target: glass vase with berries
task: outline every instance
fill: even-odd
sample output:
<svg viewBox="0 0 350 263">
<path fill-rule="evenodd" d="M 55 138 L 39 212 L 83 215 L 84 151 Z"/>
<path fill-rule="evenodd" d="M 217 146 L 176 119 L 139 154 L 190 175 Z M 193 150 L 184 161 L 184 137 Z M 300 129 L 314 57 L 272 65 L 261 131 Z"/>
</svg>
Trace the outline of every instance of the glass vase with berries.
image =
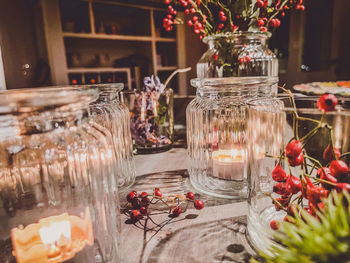
<svg viewBox="0 0 350 263">
<path fill-rule="evenodd" d="M 266 41 L 271 35 L 272 32 L 281 25 L 281 19 L 285 16 L 285 12 L 291 10 L 305 10 L 303 0 L 216 0 L 209 1 L 207 0 L 164 0 L 165 4 L 168 5 L 168 13 L 163 20 L 163 26 L 167 31 L 171 31 L 177 24 L 185 24 L 207 44 L 209 45 L 209 49 L 202 57 L 198 63 L 197 68 L 197 74 L 198 78 L 215 77 L 250 76 L 277 76 L 278 72 L 278 63 L 274 54 L 267 48 Z M 185 15 L 185 19 L 179 18 L 178 14 L 178 10 L 184 11 Z"/>
<path fill-rule="evenodd" d="M 268 251 L 272 244 L 273 230 L 277 230 L 282 221 L 293 222 L 296 214 L 300 214 L 301 209 L 316 218 L 325 205 L 323 201 L 333 192 L 350 191 L 349 162 L 350 140 L 350 99 L 337 99 L 333 94 L 327 94 L 320 97 L 294 97 L 290 91 L 285 90 L 288 94 L 277 99 L 263 99 L 259 101 L 251 101 L 249 109 L 248 132 L 249 150 L 249 159 L 248 163 L 250 195 L 249 202 L 248 231 L 253 244 L 261 250 Z"/>
</svg>

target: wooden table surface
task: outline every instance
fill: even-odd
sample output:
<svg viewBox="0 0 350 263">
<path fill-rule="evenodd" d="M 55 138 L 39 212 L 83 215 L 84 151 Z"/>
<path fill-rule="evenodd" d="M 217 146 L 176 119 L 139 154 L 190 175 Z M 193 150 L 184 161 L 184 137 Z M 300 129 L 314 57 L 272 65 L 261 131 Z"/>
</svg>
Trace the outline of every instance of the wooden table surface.
<svg viewBox="0 0 350 263">
<path fill-rule="evenodd" d="M 230 200 L 218 199 L 201 194 L 200 199 L 204 201 L 205 205 L 204 209 L 197 211 L 190 205 L 187 210 L 178 217 L 174 218 L 163 212 L 159 212 L 151 217 L 154 222 L 142 220 L 146 227 L 136 223 L 131 223 L 127 214 L 122 214 L 121 253 L 121 263 L 192 263 L 230 262 L 248 262 L 250 257 L 254 252 L 248 241 L 246 230 L 247 203 L 243 202 L 238 203 Z M 137 178 L 135 183 L 131 189 L 139 192 L 146 191 L 150 193 L 154 187 L 159 187 L 163 194 L 185 193 L 189 191 L 197 192 L 191 186 L 186 169 L 186 150 L 182 148 L 176 148 L 167 152 L 147 155 L 136 155 Z M 125 193 L 121 193 L 121 202 L 122 212 L 126 206 Z"/>
</svg>

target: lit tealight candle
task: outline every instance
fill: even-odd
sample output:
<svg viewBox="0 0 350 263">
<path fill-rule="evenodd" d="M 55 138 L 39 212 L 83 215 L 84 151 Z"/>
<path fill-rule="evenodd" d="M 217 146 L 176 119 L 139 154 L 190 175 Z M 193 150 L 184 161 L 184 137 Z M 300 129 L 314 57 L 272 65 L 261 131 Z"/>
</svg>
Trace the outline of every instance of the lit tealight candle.
<svg viewBox="0 0 350 263">
<path fill-rule="evenodd" d="M 239 181 L 243 180 L 244 174 L 244 169 L 247 152 L 245 149 L 232 149 L 230 150 L 220 150 L 212 152 L 213 166 L 213 176 L 223 179 L 230 180 Z"/>
<path fill-rule="evenodd" d="M 53 216 L 42 219 L 38 223 L 30 224 L 24 228 L 22 227 L 12 229 L 11 234 L 12 244 L 14 249 L 13 253 L 18 263 L 60 263 L 68 260 L 74 257 L 79 252 L 83 250 L 86 245 L 93 246 L 94 240 L 90 213 L 88 207 L 83 218 L 69 215 L 65 213 L 57 216 Z"/>
</svg>

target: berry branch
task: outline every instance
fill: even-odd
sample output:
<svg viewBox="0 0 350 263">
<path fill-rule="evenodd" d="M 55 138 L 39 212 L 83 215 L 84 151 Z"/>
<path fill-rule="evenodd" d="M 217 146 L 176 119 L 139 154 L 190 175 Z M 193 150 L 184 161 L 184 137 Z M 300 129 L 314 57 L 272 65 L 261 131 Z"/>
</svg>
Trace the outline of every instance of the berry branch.
<svg viewBox="0 0 350 263">
<path fill-rule="evenodd" d="M 186 22 L 177 17 L 177 12 L 175 8 L 179 10 L 184 10 L 184 13 L 188 16 L 187 25 L 192 28 L 193 32 L 202 38 L 206 36 L 221 33 L 234 32 L 238 30 L 245 31 L 263 31 L 261 32 L 271 31 L 279 27 L 282 24 L 280 19 L 284 17 L 287 10 L 305 10 L 304 0 L 285 0 L 281 2 L 281 0 L 257 0 L 254 5 L 246 0 L 238 0 L 234 1 L 228 0 L 164 0 L 165 4 L 168 5 L 168 14 L 163 20 L 163 26 L 168 31 L 173 30 L 173 25 L 182 24 Z"/>
<path fill-rule="evenodd" d="M 278 159 L 278 163 L 272 172 L 272 178 L 276 183 L 273 188 L 274 193 L 281 196 L 275 199 L 270 195 L 277 210 L 289 211 L 294 206 L 296 201 L 305 211 L 311 215 L 316 216 L 318 211 L 324 207 L 323 201 L 329 194 L 331 190 L 335 190 L 339 192 L 344 190 L 350 192 L 350 181 L 348 165 L 340 159 L 350 154 L 350 152 L 341 154 L 339 149 L 334 146 L 333 137 L 333 127 L 327 123 L 327 112 L 333 111 L 337 108 L 338 100 L 334 95 L 328 94 L 321 96 L 317 102 L 317 107 L 323 113 L 319 121 L 308 117 L 304 117 L 299 115 L 292 93 L 282 87 L 289 95 L 289 99 L 293 110 L 293 137 L 287 144 L 280 156 L 266 155 L 268 157 Z M 322 129 L 328 129 L 328 146 L 324 149 L 322 158 L 328 164 L 324 166 L 321 161 L 314 157 L 309 155 L 307 151 L 307 145 L 313 137 L 317 135 Z M 317 124 L 314 128 L 301 138 L 298 135 L 299 121 L 307 122 Z M 293 175 L 291 167 L 297 167 L 300 166 L 300 173 L 298 177 Z M 285 172 L 281 165 L 281 160 L 285 160 L 288 166 L 289 174 Z M 288 213 L 284 221 L 292 221 L 293 214 Z M 270 223 L 272 229 L 278 229 L 278 222 L 273 222 Z M 303 207 L 305 198 L 308 202 L 308 207 Z M 316 176 L 311 176 L 316 168 Z M 312 167 L 310 173 L 308 167 Z"/>
</svg>

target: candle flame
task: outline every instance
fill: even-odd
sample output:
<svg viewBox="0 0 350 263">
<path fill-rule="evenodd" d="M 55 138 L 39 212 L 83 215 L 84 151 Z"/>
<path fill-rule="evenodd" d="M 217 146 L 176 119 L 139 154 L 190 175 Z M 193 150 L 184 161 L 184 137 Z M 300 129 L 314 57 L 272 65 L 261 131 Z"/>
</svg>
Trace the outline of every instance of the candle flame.
<svg viewBox="0 0 350 263">
<path fill-rule="evenodd" d="M 69 221 L 67 220 L 63 220 L 65 221 L 57 222 L 48 222 L 48 226 L 43 226 L 39 231 L 41 239 L 46 246 L 51 247 L 61 246 L 63 242 L 67 243 L 71 242 L 71 225 Z"/>
<path fill-rule="evenodd" d="M 231 149 L 229 150 L 220 150 L 213 152 L 213 159 L 217 160 L 224 163 L 237 162 L 237 161 L 241 162 L 245 160 L 247 155 L 247 150 L 245 149 Z"/>
</svg>

